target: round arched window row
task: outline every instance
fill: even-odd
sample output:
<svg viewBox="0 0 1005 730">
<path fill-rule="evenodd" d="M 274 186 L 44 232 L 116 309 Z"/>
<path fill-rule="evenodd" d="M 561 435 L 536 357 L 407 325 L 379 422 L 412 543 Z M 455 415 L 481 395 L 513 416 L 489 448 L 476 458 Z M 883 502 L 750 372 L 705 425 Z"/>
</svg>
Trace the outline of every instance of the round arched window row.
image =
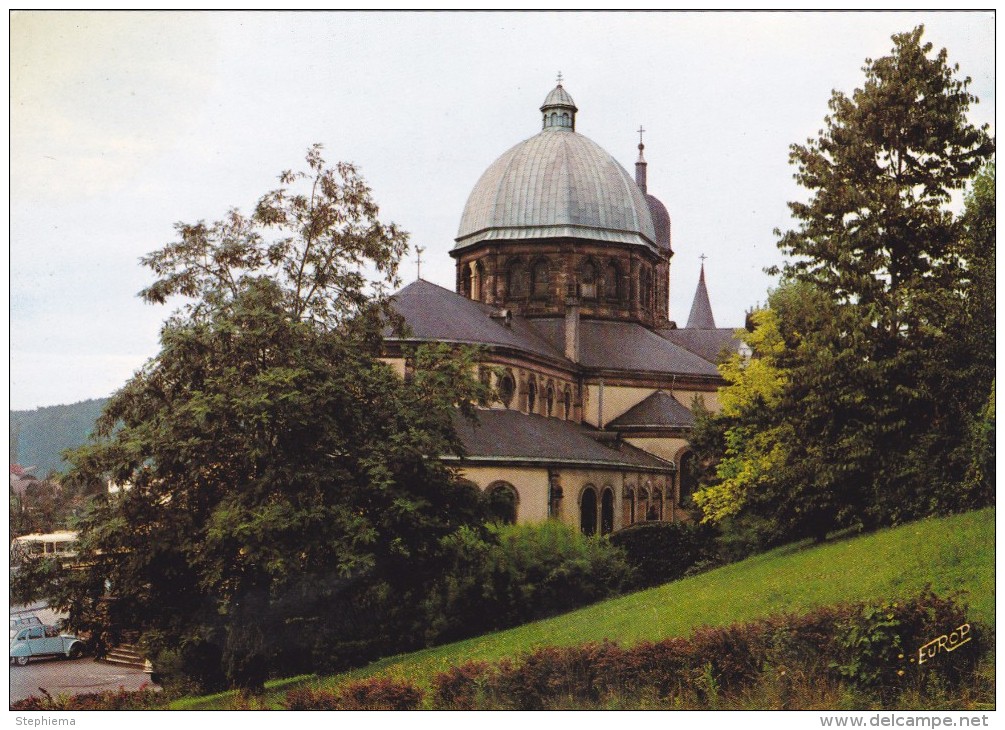
<svg viewBox="0 0 1005 730">
<path fill-rule="evenodd" d="M 485 493 L 490 520 L 506 524 L 515 524 L 517 517 L 517 508 L 519 500 L 518 493 L 513 485 L 503 480 L 490 484 Z"/>
</svg>

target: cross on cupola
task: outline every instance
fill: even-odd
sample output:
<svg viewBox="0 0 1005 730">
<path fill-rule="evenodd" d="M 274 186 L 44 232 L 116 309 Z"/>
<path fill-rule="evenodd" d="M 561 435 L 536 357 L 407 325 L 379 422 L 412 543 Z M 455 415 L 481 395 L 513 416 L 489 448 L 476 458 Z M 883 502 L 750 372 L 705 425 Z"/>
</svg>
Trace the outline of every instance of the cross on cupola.
<svg viewBox="0 0 1005 730">
<path fill-rule="evenodd" d="M 557 83 L 560 87 L 562 84 L 563 78 L 562 73 L 560 70 L 557 75 Z"/>
</svg>

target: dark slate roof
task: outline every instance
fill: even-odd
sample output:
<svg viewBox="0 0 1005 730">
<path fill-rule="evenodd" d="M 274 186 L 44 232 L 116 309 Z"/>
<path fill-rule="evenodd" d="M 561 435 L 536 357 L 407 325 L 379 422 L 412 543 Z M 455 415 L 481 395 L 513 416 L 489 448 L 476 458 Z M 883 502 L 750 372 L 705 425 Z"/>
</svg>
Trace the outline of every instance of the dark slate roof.
<svg viewBox="0 0 1005 730">
<path fill-rule="evenodd" d="M 715 325 L 705 281 L 704 268 L 702 264 L 700 277 L 692 305 L 687 325 L 689 329 L 695 328 L 702 329 L 716 329 Z"/>
<path fill-rule="evenodd" d="M 524 414 L 513 410 L 478 410 L 478 422 L 473 423 L 458 413 L 455 417 L 455 426 L 463 444 L 469 461 L 523 461 L 537 463 L 569 463 L 621 468 L 667 469 L 667 463 L 643 451 L 623 442 L 614 447 L 603 444 L 594 439 L 591 434 L 595 432 L 581 425 L 555 418 Z"/>
<path fill-rule="evenodd" d="M 409 338 L 423 340 L 505 346 L 555 359 L 565 359 L 561 351 L 543 338 L 525 318 L 513 316 L 508 327 L 501 318 L 492 318 L 497 308 L 474 301 L 432 283 L 419 279 L 394 294 L 393 307 L 405 320 L 411 331 Z M 395 339 L 389 331 L 386 335 L 389 339 Z"/>
<path fill-rule="evenodd" d="M 712 363 L 680 345 L 636 323 L 611 321 L 581 320 L 580 325 L 580 362 L 583 366 L 611 370 L 629 370 L 712 377 L 718 377 L 719 373 Z M 564 336 L 564 319 L 533 319 L 533 323 L 553 344 L 561 343 Z"/>
<path fill-rule="evenodd" d="M 661 329 L 656 331 L 659 335 L 709 361 L 715 363 L 719 361 L 721 354 L 724 350 L 735 352 L 741 343 L 735 336 L 735 329 L 725 328 L 716 329 Z"/>
<path fill-rule="evenodd" d="M 694 423 L 694 418 L 692 413 L 671 395 L 663 391 L 656 391 L 645 399 L 611 422 L 607 426 L 613 429 L 619 429 L 651 427 L 665 427 L 688 428 L 692 427 Z"/>
</svg>

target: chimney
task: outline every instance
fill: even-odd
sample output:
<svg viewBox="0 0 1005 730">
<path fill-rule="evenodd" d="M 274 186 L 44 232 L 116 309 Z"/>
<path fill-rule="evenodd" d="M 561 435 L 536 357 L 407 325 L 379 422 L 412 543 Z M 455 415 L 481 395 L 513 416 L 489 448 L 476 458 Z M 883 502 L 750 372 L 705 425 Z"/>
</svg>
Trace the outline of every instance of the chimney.
<svg viewBox="0 0 1005 730">
<path fill-rule="evenodd" d="M 578 363 L 580 358 L 580 316 L 578 299 L 574 298 L 567 298 L 565 304 L 564 341 L 564 354 L 570 360 Z"/>
</svg>

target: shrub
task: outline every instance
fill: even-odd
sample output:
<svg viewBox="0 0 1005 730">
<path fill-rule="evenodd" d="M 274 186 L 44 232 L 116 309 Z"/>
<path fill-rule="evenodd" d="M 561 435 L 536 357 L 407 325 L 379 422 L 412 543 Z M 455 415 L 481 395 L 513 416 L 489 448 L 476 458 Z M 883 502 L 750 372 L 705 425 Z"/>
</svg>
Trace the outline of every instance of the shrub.
<svg viewBox="0 0 1005 730">
<path fill-rule="evenodd" d="M 631 574 L 622 552 L 604 539 L 586 537 L 575 529 L 554 521 L 531 525 L 492 525 L 486 538 L 471 530 L 461 530 L 446 541 L 455 558 L 423 605 L 427 628 L 427 640 L 431 643 L 457 639 L 519 624 L 567 611 L 617 594 Z"/>
<path fill-rule="evenodd" d="M 286 709 L 293 710 L 411 710 L 418 709 L 422 702 L 424 695 L 422 690 L 410 682 L 383 677 L 374 677 L 349 683 L 336 691 L 307 687 L 296 688 L 288 691 L 283 704 Z"/>
<path fill-rule="evenodd" d="M 632 588 L 643 588 L 661 584 L 681 578 L 697 565 L 707 568 L 717 564 L 715 547 L 716 529 L 707 524 L 654 522 L 635 525 L 613 534 L 610 540 L 612 544 L 624 550 L 627 561 L 632 569 Z"/>
<path fill-rule="evenodd" d="M 332 691 L 307 687 L 299 687 L 288 691 L 283 703 L 284 709 L 295 710 L 339 710 L 337 695 Z"/>
<path fill-rule="evenodd" d="M 434 706 L 440 709 L 469 710 L 475 709 L 480 692 L 489 671 L 489 663 L 479 661 L 469 661 L 457 667 L 450 667 L 447 671 L 436 674 L 432 681 Z"/>
<path fill-rule="evenodd" d="M 346 710 L 417 710 L 425 697 L 423 691 L 411 682 L 384 677 L 376 677 L 350 683 L 341 688 L 338 695 L 337 709 Z"/>
</svg>

